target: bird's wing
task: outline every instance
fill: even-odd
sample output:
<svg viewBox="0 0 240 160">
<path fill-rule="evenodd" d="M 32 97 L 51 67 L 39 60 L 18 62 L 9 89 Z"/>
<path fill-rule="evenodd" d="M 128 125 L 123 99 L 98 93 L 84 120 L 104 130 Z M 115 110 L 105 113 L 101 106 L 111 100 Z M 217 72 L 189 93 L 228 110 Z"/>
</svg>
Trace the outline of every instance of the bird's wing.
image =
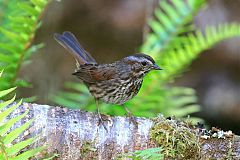
<svg viewBox="0 0 240 160">
<path fill-rule="evenodd" d="M 79 71 L 78 69 L 76 72 L 72 74 L 75 75 L 80 79 L 85 82 L 90 83 L 94 83 L 98 81 L 104 81 L 109 80 L 115 78 L 118 73 L 115 67 L 110 65 L 104 65 L 90 64 L 80 65 Z"/>
</svg>

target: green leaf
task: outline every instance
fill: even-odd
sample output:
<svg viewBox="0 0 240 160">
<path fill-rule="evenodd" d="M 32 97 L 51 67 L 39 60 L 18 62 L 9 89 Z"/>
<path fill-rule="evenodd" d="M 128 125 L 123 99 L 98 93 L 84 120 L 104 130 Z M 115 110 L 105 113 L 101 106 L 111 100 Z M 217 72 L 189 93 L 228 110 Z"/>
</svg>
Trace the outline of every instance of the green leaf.
<svg viewBox="0 0 240 160">
<path fill-rule="evenodd" d="M 18 35 L 17 35 L 14 33 L 3 28 L 0 28 L 0 32 L 5 35 L 8 39 L 14 42 L 18 42 L 19 38 Z"/>
<path fill-rule="evenodd" d="M 71 89 L 81 92 L 85 93 L 89 93 L 89 92 L 86 86 L 81 83 L 77 82 L 66 82 L 64 85 L 65 87 Z"/>
<path fill-rule="evenodd" d="M 132 152 L 125 154 L 121 155 L 124 159 L 124 157 L 126 158 L 130 158 L 134 160 L 160 160 L 164 159 L 164 155 L 162 153 L 161 155 L 162 148 L 147 148 L 149 149 L 134 151 L 136 152 Z"/>
<path fill-rule="evenodd" d="M 183 107 L 177 111 L 172 110 L 172 112 L 170 111 L 172 113 L 176 113 L 172 115 L 175 115 L 173 116 L 179 117 L 183 117 L 187 115 L 189 115 L 193 113 L 199 112 L 200 110 L 200 105 L 187 105 L 189 106 Z"/>
<path fill-rule="evenodd" d="M 156 53 L 162 50 L 167 50 L 172 47 L 171 44 L 173 42 L 179 37 L 179 33 L 184 34 L 182 33 L 187 33 L 192 31 L 194 27 L 191 23 L 193 19 L 193 15 L 203 6 L 205 1 L 202 1 L 202 3 L 195 3 L 187 1 L 186 0 L 186 4 L 185 1 L 174 0 L 171 6 L 167 1 L 158 1 L 160 2 L 161 10 L 160 8 L 156 8 L 155 12 L 154 12 L 157 19 L 152 19 L 149 24 L 152 29 L 153 29 L 153 33 L 151 33 L 150 32 L 141 48 L 141 52 L 144 53 L 150 53 L 154 58 L 157 57 L 155 53 Z"/>
<path fill-rule="evenodd" d="M 14 124 L 20 120 L 30 112 L 28 111 L 25 112 L 25 113 L 9 120 L 6 122 L 1 126 L 0 127 L 0 135 L 3 136 L 4 136 L 4 135 Z"/>
<path fill-rule="evenodd" d="M 41 147 L 40 147 L 32 149 L 22 153 L 19 155 L 13 158 L 15 159 L 12 160 L 27 160 L 31 157 L 32 157 L 46 148 L 45 146 Z"/>
<path fill-rule="evenodd" d="M 30 96 L 32 97 L 27 97 L 23 98 L 23 101 L 29 103 L 31 103 L 37 100 L 39 98 L 36 96 Z"/>
<path fill-rule="evenodd" d="M 4 70 L 1 70 L 0 73 L 0 77 L 1 77 Z"/>
<path fill-rule="evenodd" d="M 1 103 L 0 104 L 0 109 L 2 109 L 4 107 L 9 105 L 14 102 L 14 101 L 16 97 L 16 95 L 14 95 L 12 99 L 5 101 Z"/>
<path fill-rule="evenodd" d="M 45 0 L 31 0 L 31 2 L 36 6 L 40 6 L 38 7 L 42 8 L 46 5 L 47 1 Z"/>
<path fill-rule="evenodd" d="M 5 96 L 10 93 L 17 88 L 15 87 L 2 91 L 0 91 L 0 98 L 4 96 Z"/>
<path fill-rule="evenodd" d="M 22 101 L 21 99 L 18 103 L 12 106 L 0 113 L 0 122 L 4 120 L 2 119 L 4 119 L 10 114 L 19 106 L 21 105 Z"/>
<path fill-rule="evenodd" d="M 43 46 L 42 44 L 38 45 L 31 46 L 32 41 L 35 33 L 39 26 L 40 22 L 39 18 L 41 17 L 42 13 L 49 1 L 45 0 L 36 0 L 22 1 L 13 0 L 9 1 L 0 1 L 0 9 L 1 13 L 0 18 L 1 23 L 0 30 L 0 70 L 4 68 L 6 76 L 1 77 L 0 86 L 0 90 L 13 87 L 14 86 L 29 87 L 30 85 L 24 80 L 19 80 L 18 76 L 21 74 L 17 73 L 21 70 L 20 68 L 29 60 L 31 56 L 35 51 Z"/>
<path fill-rule="evenodd" d="M 25 3 L 19 3 L 18 6 L 26 11 L 31 15 L 33 16 L 37 16 L 39 12 L 31 6 L 29 4 Z"/>
<path fill-rule="evenodd" d="M 19 159 L 20 160 L 27 159 L 34 156 L 45 148 L 45 146 L 43 147 L 39 147 L 31 149 L 29 149 L 25 151 L 23 149 L 28 146 L 32 144 L 36 140 L 37 136 L 27 139 L 23 140 L 18 142 L 13 143 L 14 139 L 15 139 L 31 125 L 34 120 L 35 119 L 32 119 L 25 123 L 21 124 L 21 126 L 13 126 L 19 121 L 23 119 L 29 112 L 28 110 L 24 113 L 20 115 L 14 116 L 16 117 L 9 116 L 11 113 L 16 110 L 16 108 L 20 106 L 22 102 L 22 100 L 20 100 L 17 104 L 13 104 L 13 100 L 14 101 L 16 96 L 13 96 L 13 98 L 9 100 L 1 102 L 0 105 L 0 159 L 4 159 L 13 160 Z M 15 89 L 16 88 L 12 88 L 2 91 L 0 91 L 1 95 L 3 96 L 9 93 Z M 2 70 L 0 73 L 0 78 L 2 74 Z M 9 119 L 5 119 L 8 115 L 9 117 L 7 118 Z M 4 150 L 4 154 L 2 154 L 3 152 Z"/>
<path fill-rule="evenodd" d="M 223 40 L 231 37 L 238 36 L 240 35 L 240 25 L 237 25 L 234 23 L 231 24 L 227 24 L 219 25 L 218 27 L 212 26 L 210 26 L 206 28 L 206 32 L 201 32 L 200 30 L 196 30 L 196 34 L 195 35 L 191 33 L 190 33 L 185 36 L 189 39 L 185 39 L 181 44 L 175 44 L 172 48 L 165 52 L 163 52 L 160 56 L 161 61 L 165 63 L 162 64 L 164 68 L 169 68 L 169 70 L 163 74 L 159 74 L 159 78 L 161 81 L 161 83 L 168 83 L 168 82 L 173 80 L 184 72 L 186 69 L 192 62 L 194 60 L 205 50 L 211 47 L 215 44 Z"/>
<path fill-rule="evenodd" d="M 32 138 L 30 138 L 26 140 L 20 142 L 14 145 L 9 148 L 6 149 L 6 151 L 8 155 L 8 156 L 12 156 L 16 154 L 21 150 L 27 146 L 32 144 L 35 140 L 36 138 L 34 137 Z"/>
<path fill-rule="evenodd" d="M 66 107 L 74 109 L 79 109 L 80 107 L 79 103 L 72 100 L 69 100 L 64 97 L 60 96 L 52 95 L 51 98 L 51 100 L 60 105 L 66 106 Z"/>
<path fill-rule="evenodd" d="M 13 83 L 17 86 L 28 88 L 32 88 L 32 84 L 31 84 L 25 80 L 20 79 L 16 79 L 15 83 Z"/>
<path fill-rule="evenodd" d="M 44 158 L 43 160 L 50 160 L 54 159 L 54 158 L 59 156 L 59 154 L 55 154 L 53 155 L 48 158 Z"/>
<path fill-rule="evenodd" d="M 29 121 L 25 123 L 21 126 L 15 129 L 8 134 L 3 138 L 3 143 L 5 144 L 9 144 L 15 139 L 24 131 L 31 125 L 34 120 L 35 119 L 33 119 L 29 120 Z"/>
</svg>

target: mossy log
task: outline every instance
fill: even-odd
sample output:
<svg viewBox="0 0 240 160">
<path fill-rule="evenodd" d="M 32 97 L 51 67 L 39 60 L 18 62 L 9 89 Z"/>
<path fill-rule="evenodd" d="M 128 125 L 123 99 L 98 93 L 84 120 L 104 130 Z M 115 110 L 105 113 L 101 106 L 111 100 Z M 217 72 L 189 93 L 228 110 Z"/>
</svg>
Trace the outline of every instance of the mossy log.
<svg viewBox="0 0 240 160">
<path fill-rule="evenodd" d="M 15 127 L 19 126 L 22 123 L 35 116 L 36 119 L 31 127 L 24 133 L 22 138 L 31 136 L 36 134 L 40 134 L 40 139 L 36 141 L 36 146 L 41 146 L 47 144 L 48 148 L 45 154 L 51 155 L 56 153 L 59 155 L 54 159 L 67 160 L 88 160 L 92 159 L 107 160 L 114 159 L 123 153 L 132 152 L 136 150 L 141 150 L 158 146 L 163 146 L 167 144 L 159 144 L 160 142 L 154 139 L 154 135 L 159 140 L 159 136 L 163 136 L 163 143 L 168 142 L 174 144 L 173 141 L 166 141 L 165 136 L 162 131 L 156 132 L 156 120 L 135 117 L 135 119 L 139 125 L 137 126 L 130 122 L 128 117 L 112 117 L 112 124 L 107 124 L 107 132 L 104 127 L 98 124 L 98 116 L 94 113 L 51 106 L 25 103 L 17 109 L 11 117 L 22 113 L 27 109 L 31 110 L 29 116 L 23 121 L 16 124 Z M 240 159 L 240 140 L 239 136 L 233 135 L 232 137 L 224 138 L 212 138 L 204 139 L 196 134 L 196 140 L 194 144 L 199 147 L 199 150 L 195 150 L 187 149 L 187 151 L 183 153 L 175 152 L 179 155 L 176 159 L 196 159 L 196 154 L 199 159 Z M 185 136 L 184 130 L 181 130 L 182 137 L 186 137 L 182 144 L 188 143 L 188 136 Z M 158 122 L 164 121 L 168 123 L 170 120 L 161 118 L 157 120 Z M 195 129 L 190 127 L 189 130 L 192 133 L 197 133 Z M 169 130 L 169 132 L 174 132 L 174 136 L 176 133 L 174 128 Z M 171 126 L 179 126 L 179 124 L 174 124 Z M 170 155 L 165 157 L 167 158 L 171 159 Z M 180 144 L 185 148 L 189 148 L 184 145 Z M 191 150 L 190 155 L 186 152 Z M 170 128 L 166 126 L 162 128 Z M 193 143 L 189 143 L 191 147 Z M 172 138 L 170 135 L 168 138 Z M 175 140 L 175 145 L 177 144 Z M 171 135 L 172 133 L 167 134 Z"/>
</svg>

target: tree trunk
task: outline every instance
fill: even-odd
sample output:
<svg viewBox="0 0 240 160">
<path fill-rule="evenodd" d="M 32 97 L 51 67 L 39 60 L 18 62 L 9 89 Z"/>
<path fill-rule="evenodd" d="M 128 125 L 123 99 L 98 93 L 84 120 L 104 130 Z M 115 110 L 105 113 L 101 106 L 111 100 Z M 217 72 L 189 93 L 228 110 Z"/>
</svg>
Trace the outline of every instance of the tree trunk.
<svg viewBox="0 0 240 160">
<path fill-rule="evenodd" d="M 42 105 L 25 103 L 17 109 L 11 117 L 21 113 L 28 109 L 30 110 L 28 119 L 33 117 L 37 117 L 33 124 L 23 135 L 27 136 L 39 133 L 41 138 L 36 143 L 37 146 L 41 146 L 48 143 L 47 155 L 57 153 L 59 157 L 55 159 L 68 160 L 85 160 L 95 159 L 104 160 L 117 159 L 116 157 L 123 153 L 132 152 L 136 150 L 141 150 L 154 147 L 159 146 L 153 138 L 150 138 L 150 129 L 156 125 L 154 121 L 149 119 L 136 117 L 135 119 L 139 125 L 137 126 L 130 122 L 129 118 L 116 116 L 117 117 L 111 117 L 112 123 L 106 122 L 107 132 L 102 125 L 98 126 L 98 116 L 94 113 L 57 107 L 53 107 L 46 105 Z M 239 136 L 234 136 L 229 138 L 210 138 L 206 140 L 199 138 L 200 154 L 201 159 L 240 159 L 240 140 Z M 25 120 L 15 125 L 16 127 L 22 124 L 26 119 Z"/>
</svg>

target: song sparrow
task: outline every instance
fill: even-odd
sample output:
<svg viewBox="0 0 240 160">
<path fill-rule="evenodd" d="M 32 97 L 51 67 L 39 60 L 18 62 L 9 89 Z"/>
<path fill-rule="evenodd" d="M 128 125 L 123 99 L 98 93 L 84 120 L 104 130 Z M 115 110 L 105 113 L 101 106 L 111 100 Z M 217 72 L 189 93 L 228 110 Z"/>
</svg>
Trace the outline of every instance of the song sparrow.
<svg viewBox="0 0 240 160">
<path fill-rule="evenodd" d="M 149 71 L 154 70 L 160 70 L 160 67 L 156 65 L 154 60 L 149 56 L 145 54 L 139 53 L 126 57 L 118 61 L 114 62 L 110 64 L 98 64 L 95 60 L 89 53 L 85 51 L 79 43 L 74 35 L 70 32 L 67 31 L 62 34 L 55 33 L 54 36 L 55 40 L 61 44 L 65 48 L 75 57 L 77 64 L 77 68 L 73 75 L 77 76 L 88 88 L 90 92 L 96 100 L 96 105 L 100 123 L 104 122 L 103 121 L 99 109 L 98 101 L 100 100 L 108 103 L 122 105 L 130 116 L 131 113 L 124 105 L 125 102 L 131 99 L 136 96 L 142 84 L 144 75 L 146 75 Z M 107 128 L 104 126 L 105 130 Z"/>
</svg>

